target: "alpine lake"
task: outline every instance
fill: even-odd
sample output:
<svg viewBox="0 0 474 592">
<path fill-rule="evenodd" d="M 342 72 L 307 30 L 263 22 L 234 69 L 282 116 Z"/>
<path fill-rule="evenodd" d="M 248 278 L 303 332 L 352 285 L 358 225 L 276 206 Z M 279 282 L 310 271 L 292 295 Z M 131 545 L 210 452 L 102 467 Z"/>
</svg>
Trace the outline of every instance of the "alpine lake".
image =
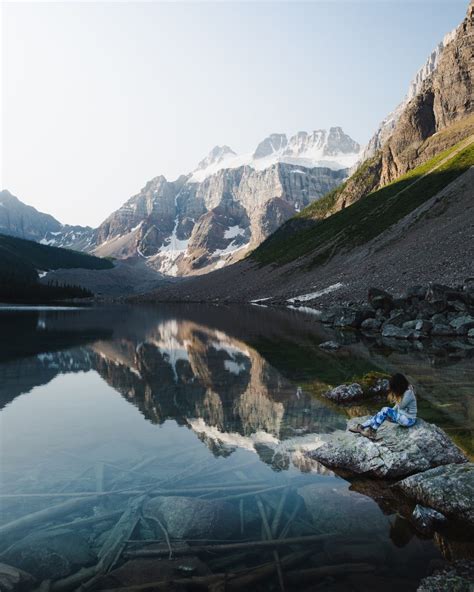
<svg viewBox="0 0 474 592">
<path fill-rule="evenodd" d="M 74 590 L 224 590 L 413 591 L 440 561 L 474 557 L 474 544 L 462 530 L 421 534 L 408 519 L 414 505 L 391 494 L 390 484 L 338 474 L 312 461 L 304 454 L 320 436 L 345 427 L 348 418 L 373 412 L 386 402 L 375 398 L 353 406 L 337 406 L 320 396 L 332 386 L 403 371 L 416 387 L 420 417 L 441 427 L 468 456 L 474 456 L 474 343 L 458 340 L 431 341 L 412 344 L 369 339 L 354 332 L 333 332 L 304 312 L 250 305 L 244 307 L 193 305 L 119 306 L 80 308 L 0 308 L 0 561 L 34 575 L 38 589 L 55 592 Z M 344 346 L 337 352 L 323 351 L 318 345 L 333 338 Z M 271 539 L 288 539 L 288 543 L 264 546 Z"/>
</svg>

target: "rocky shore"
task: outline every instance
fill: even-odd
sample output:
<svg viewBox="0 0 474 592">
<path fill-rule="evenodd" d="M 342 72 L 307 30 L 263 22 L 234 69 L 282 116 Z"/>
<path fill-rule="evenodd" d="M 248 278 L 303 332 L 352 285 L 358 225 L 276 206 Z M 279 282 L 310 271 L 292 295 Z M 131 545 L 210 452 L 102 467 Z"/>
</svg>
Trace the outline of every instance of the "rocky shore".
<svg viewBox="0 0 474 592">
<path fill-rule="evenodd" d="M 462 284 L 453 287 L 440 284 L 432 283 L 427 286 L 410 286 L 403 297 L 395 297 L 386 291 L 373 287 L 368 290 L 367 302 L 362 304 L 349 302 L 345 305 L 332 305 L 322 310 L 318 318 L 322 323 L 338 328 L 358 329 L 366 334 L 373 335 L 381 334 L 385 338 L 412 340 L 421 340 L 430 337 L 466 337 L 474 339 L 474 278 L 468 278 Z M 303 303 L 297 299 L 291 304 L 295 307 L 301 307 Z M 305 307 L 311 307 L 311 302 L 304 302 Z"/>
</svg>

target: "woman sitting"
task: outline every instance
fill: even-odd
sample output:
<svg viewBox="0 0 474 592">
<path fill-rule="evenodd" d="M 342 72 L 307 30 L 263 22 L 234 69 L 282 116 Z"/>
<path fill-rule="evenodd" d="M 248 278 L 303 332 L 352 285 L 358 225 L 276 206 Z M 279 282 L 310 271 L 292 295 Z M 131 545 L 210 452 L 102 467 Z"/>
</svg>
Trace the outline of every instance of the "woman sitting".
<svg viewBox="0 0 474 592">
<path fill-rule="evenodd" d="M 371 439 L 376 439 L 378 429 L 387 418 L 391 421 L 405 427 L 411 427 L 416 423 L 417 413 L 417 402 L 413 387 L 403 374 L 397 373 L 390 378 L 390 390 L 388 398 L 391 403 L 395 403 L 394 407 L 383 407 L 380 411 L 363 423 L 349 429 L 353 432 L 362 434 L 362 435 Z"/>
</svg>

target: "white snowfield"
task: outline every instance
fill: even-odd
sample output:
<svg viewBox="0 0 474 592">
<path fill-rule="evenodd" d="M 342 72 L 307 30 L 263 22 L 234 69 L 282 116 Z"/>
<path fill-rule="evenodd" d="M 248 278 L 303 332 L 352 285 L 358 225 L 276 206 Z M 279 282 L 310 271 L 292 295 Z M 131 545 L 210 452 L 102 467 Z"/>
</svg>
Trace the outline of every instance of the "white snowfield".
<svg viewBox="0 0 474 592">
<path fill-rule="evenodd" d="M 237 154 L 227 146 L 216 146 L 205 159 L 201 161 L 190 177 L 189 182 L 200 183 L 210 176 L 223 169 L 232 169 L 247 166 L 260 171 L 279 163 L 283 163 L 307 168 L 322 167 L 337 170 L 353 167 L 358 161 L 362 152 L 360 146 L 345 135 L 341 128 L 336 127 L 329 130 L 316 130 L 310 133 L 304 132 L 298 132 L 288 140 L 285 134 L 272 134 L 261 143 L 255 152 Z M 348 141 L 349 147 L 344 150 L 335 151 L 332 147 L 332 142 L 343 139 Z M 264 144 L 266 153 L 261 156 L 258 150 Z M 306 174 L 305 170 L 299 169 L 292 172 L 296 174 Z"/>
</svg>

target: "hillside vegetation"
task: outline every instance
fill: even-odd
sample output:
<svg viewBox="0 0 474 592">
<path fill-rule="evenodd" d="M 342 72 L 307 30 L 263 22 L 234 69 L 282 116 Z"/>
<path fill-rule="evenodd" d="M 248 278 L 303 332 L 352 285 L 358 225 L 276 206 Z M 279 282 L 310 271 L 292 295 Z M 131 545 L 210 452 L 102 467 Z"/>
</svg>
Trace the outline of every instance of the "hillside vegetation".
<svg viewBox="0 0 474 592">
<path fill-rule="evenodd" d="M 297 216 L 291 219 L 259 246 L 250 256 L 262 264 L 276 264 L 280 265 L 294 261 L 303 256 L 313 255 L 309 261 L 305 258 L 305 266 L 310 267 L 324 263 L 337 253 L 348 251 L 353 247 L 366 243 L 400 220 L 445 187 L 474 164 L 474 136 L 472 136 L 443 151 L 386 186 L 370 193 L 355 203 L 325 218 L 321 219 L 331 208 L 343 186 L 330 193 L 304 210 Z M 363 174 L 360 168 L 356 174 Z"/>
<path fill-rule="evenodd" d="M 43 285 L 38 282 L 39 277 L 38 270 L 46 271 L 64 268 L 68 269 L 77 268 L 102 270 L 112 268 L 113 264 L 110 261 L 75 251 L 43 245 L 27 240 L 0 234 L 0 299 L 7 301 L 21 301 L 50 300 L 66 298 L 91 296 L 91 292 L 74 286 L 58 285 Z"/>
</svg>

